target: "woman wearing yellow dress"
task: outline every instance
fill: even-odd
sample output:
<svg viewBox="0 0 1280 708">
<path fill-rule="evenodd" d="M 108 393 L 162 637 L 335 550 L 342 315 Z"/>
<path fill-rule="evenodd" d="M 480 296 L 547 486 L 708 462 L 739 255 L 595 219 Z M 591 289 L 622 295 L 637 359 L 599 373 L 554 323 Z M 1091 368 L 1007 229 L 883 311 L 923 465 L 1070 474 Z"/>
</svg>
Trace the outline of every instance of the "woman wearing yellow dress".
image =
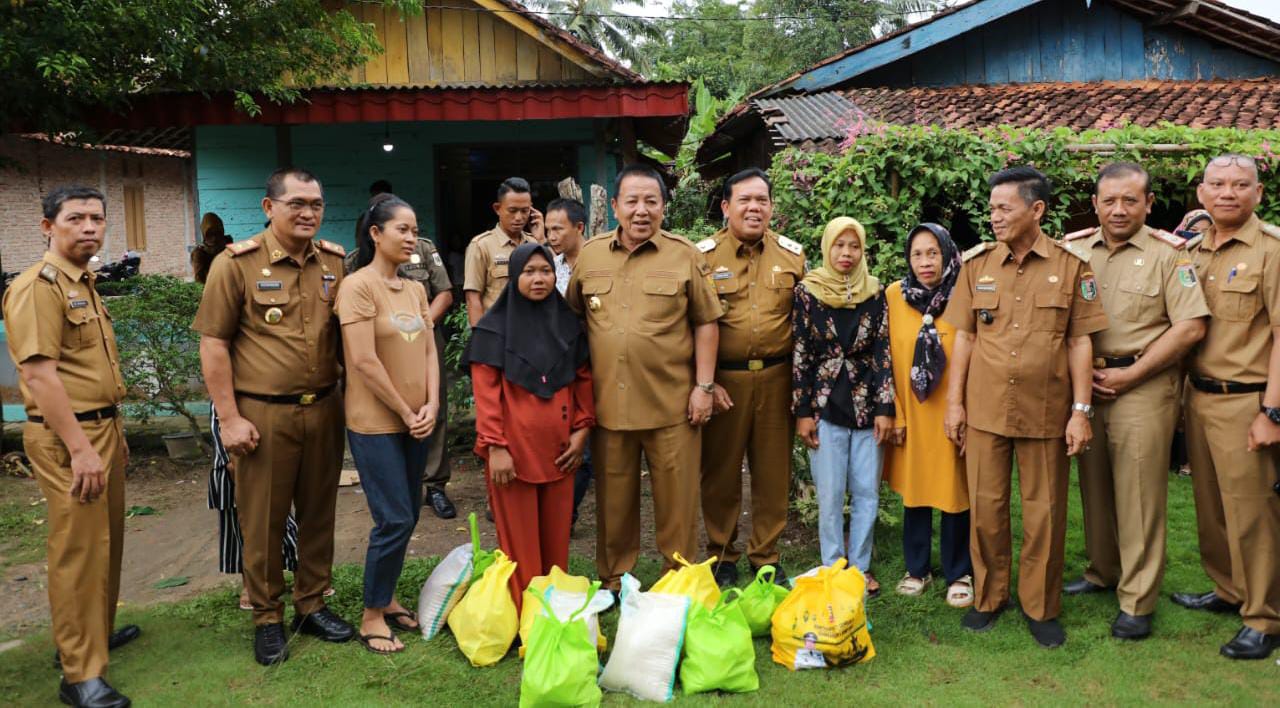
<svg viewBox="0 0 1280 708">
<path fill-rule="evenodd" d="M 903 542 L 907 573 L 897 587 L 898 594 L 919 596 L 932 581 L 931 562 L 933 509 L 941 511 L 940 560 L 947 585 L 947 603 L 956 608 L 967 607 L 973 603 L 972 567 L 969 550 L 969 504 L 964 464 L 943 431 L 947 360 L 954 344 L 955 329 L 941 319 L 958 276 L 963 261 L 947 230 L 938 224 L 926 223 L 917 226 L 908 237 L 906 248 L 910 269 L 906 277 L 886 288 L 890 346 L 895 392 L 895 429 L 886 450 L 886 478 L 891 488 L 902 496 L 904 505 Z"/>
</svg>

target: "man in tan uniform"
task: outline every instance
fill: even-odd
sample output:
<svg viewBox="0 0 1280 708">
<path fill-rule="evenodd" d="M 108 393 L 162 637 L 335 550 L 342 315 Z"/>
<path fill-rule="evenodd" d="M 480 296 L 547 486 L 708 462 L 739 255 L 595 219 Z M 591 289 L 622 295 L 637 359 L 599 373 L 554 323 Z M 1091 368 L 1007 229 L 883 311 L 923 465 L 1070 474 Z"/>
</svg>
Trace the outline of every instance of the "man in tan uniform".
<svg viewBox="0 0 1280 708">
<path fill-rule="evenodd" d="M 1209 161 L 1196 194 L 1215 221 L 1192 251 L 1192 259 L 1211 313 L 1207 334 L 1190 359 L 1186 419 L 1189 458 L 1192 467 L 1202 565 L 1215 586 L 1209 593 L 1175 593 L 1173 601 L 1191 609 L 1240 613 L 1244 625 L 1232 640 L 1220 648 L 1223 655 L 1235 659 L 1263 659 L 1280 644 L 1280 449 L 1280 293 L 1280 227 L 1261 221 L 1254 212 L 1263 194 L 1255 162 L 1247 156 L 1227 155 Z"/>
<path fill-rule="evenodd" d="M 703 432 L 701 495 L 703 516 L 708 539 L 707 555 L 720 558 L 714 569 L 717 582 L 724 587 L 738 584 L 737 562 L 742 552 L 736 545 L 742 500 L 742 465 L 745 454 L 751 475 L 751 535 L 746 550 L 753 574 L 764 564 L 776 567 L 775 583 L 787 579 L 779 563 L 777 542 L 786 525 L 789 496 L 793 418 L 790 411 L 792 330 L 790 321 L 794 286 L 804 274 L 805 262 L 801 245 L 769 230 L 772 213 L 771 186 L 766 173 L 754 168 L 735 174 L 725 182 L 721 207 L 728 226 L 696 245 L 705 255 L 724 315 L 719 321 L 720 334 L 716 378 L 716 413 Z"/>
<path fill-rule="evenodd" d="M 711 418 L 718 330 L 716 321 L 722 314 L 703 256 L 686 239 L 660 230 L 667 195 L 659 174 L 645 165 L 630 165 L 620 172 L 615 183 L 613 206 L 619 226 L 614 233 L 593 238 L 584 245 L 567 289 L 566 299 L 572 308 L 585 316 L 590 347 L 598 422 L 591 439 L 593 460 L 597 474 L 597 569 L 604 586 L 617 591 L 622 575 L 633 568 L 640 549 L 640 458 L 643 451 L 652 484 L 657 546 L 671 568 L 678 553 L 692 561 L 697 551 L 698 477 L 701 427 Z"/>
<path fill-rule="evenodd" d="M 1167 485 L 1170 449 L 1181 402 L 1181 359 L 1204 335 L 1208 309 L 1184 247 L 1185 239 L 1144 225 L 1154 200 L 1147 171 L 1135 163 L 1119 162 L 1104 166 L 1098 174 L 1093 202 L 1100 226 L 1066 236 L 1064 240 L 1088 252 L 1110 327 L 1093 335 L 1095 416 L 1093 423 L 1094 440 L 1078 458 L 1088 564 L 1083 577 L 1063 587 L 1068 596 L 1115 588 L 1120 611 L 1110 627 L 1114 638 L 1143 639 L 1149 634 L 1165 566 Z"/>
<path fill-rule="evenodd" d="M 498 217 L 498 224 L 492 229 L 474 237 L 467 247 L 465 256 L 464 293 L 469 323 L 473 327 L 504 290 L 508 279 L 508 261 L 512 251 L 524 242 L 540 242 L 544 241 L 542 216 L 532 205 L 531 189 L 527 181 L 518 177 L 511 177 L 500 184 L 493 208 Z"/>
<path fill-rule="evenodd" d="M 1018 594 L 1032 636 L 1045 648 L 1061 646 L 1066 636 L 1058 622 L 1065 544 L 1069 456 L 1079 453 L 1090 441 L 1092 350 L 1089 335 L 1104 328 L 1107 321 L 1098 299 L 1098 286 L 1084 253 L 1051 241 L 1039 227 L 1051 195 L 1048 180 L 1034 168 L 1019 165 L 991 176 L 991 224 L 998 243 L 985 242 L 969 251 L 944 318 L 958 329 L 951 362 L 945 432 L 965 456 L 972 514 L 971 545 L 976 595 L 974 605 L 963 618 L 963 626 L 974 631 L 990 630 L 1010 599 L 1011 547 L 1009 509 L 1013 459 L 1016 454 L 1023 515 L 1023 537 Z"/>
<path fill-rule="evenodd" d="M 193 328 L 201 334 L 202 367 L 209 393 L 221 419 L 222 441 L 234 461 L 234 479 L 244 547 L 243 572 L 255 622 L 255 658 L 264 665 L 285 661 L 288 655 L 284 631 L 282 537 L 291 506 L 297 512 L 299 565 L 293 586 L 294 630 L 335 642 L 349 641 L 353 628 L 326 607 L 321 593 L 330 585 L 337 483 L 343 456 L 343 409 L 339 391 L 338 328 L 332 306 L 343 275 L 342 247 L 316 238 L 325 207 L 320 183 L 312 174 L 298 168 L 283 168 L 270 175 L 262 204 L 270 228 L 250 239 L 232 244 L 214 261 Z"/>
<path fill-rule="evenodd" d="M 56 188 L 43 199 L 41 228 L 49 244 L 41 260 L 19 275 L 4 294 L 3 308 L 9 353 L 18 368 L 27 421 L 23 428 L 23 444 L 48 507 L 48 589 L 54 640 L 63 671 L 59 699 L 74 706 L 128 706 L 131 702 L 104 681 L 109 651 L 136 638 L 141 630 L 131 624 L 113 633 L 119 587 L 124 525 L 124 478 L 128 452 L 118 408 L 125 391 L 111 318 L 94 288 L 94 277 L 86 267 L 101 247 L 106 227 L 105 199 L 99 191 L 81 185 Z"/>
</svg>

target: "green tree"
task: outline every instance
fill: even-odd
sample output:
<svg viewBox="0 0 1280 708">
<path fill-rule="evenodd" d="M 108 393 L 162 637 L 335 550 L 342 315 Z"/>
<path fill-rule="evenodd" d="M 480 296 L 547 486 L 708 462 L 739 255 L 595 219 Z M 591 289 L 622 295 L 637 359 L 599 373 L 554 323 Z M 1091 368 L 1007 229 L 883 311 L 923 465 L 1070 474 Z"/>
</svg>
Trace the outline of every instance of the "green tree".
<svg viewBox="0 0 1280 708">
<path fill-rule="evenodd" d="M 700 78 L 714 97 L 726 97 L 738 89 L 753 90 L 782 77 L 787 67 L 773 67 L 759 60 L 759 50 L 747 41 L 747 28 L 750 22 L 742 21 L 747 15 L 739 3 L 729 0 L 677 0 L 671 7 L 670 15 L 698 19 L 671 21 L 662 40 L 646 42 L 645 51 L 653 60 L 652 78 L 659 80 L 693 81 Z"/>
<path fill-rule="evenodd" d="M 173 91 L 235 91 L 241 109 L 256 112 L 255 93 L 275 102 L 292 102 L 306 86 L 343 81 L 348 71 L 381 50 L 370 25 L 361 23 L 345 10 L 330 11 L 322 0 L 11 0 L 0 4 L 0 72 L 5 78 L 0 93 L 0 127 L 53 132 L 76 129 L 90 111 L 127 110 L 129 96 L 144 92 Z M 386 4 L 408 13 L 421 12 L 422 0 L 385 0 Z"/>
<path fill-rule="evenodd" d="M 873 38 L 873 30 L 884 13 L 883 3 L 867 0 L 756 0 L 750 10 L 751 16 L 795 19 L 778 19 L 768 22 L 751 22 L 745 38 L 757 51 L 757 60 L 777 70 L 776 81 L 828 57 L 866 42 Z"/>
<path fill-rule="evenodd" d="M 640 47 L 643 40 L 659 40 L 662 36 L 662 31 L 655 23 L 642 17 L 632 17 L 619 12 L 618 7 L 645 7 L 643 0 L 535 0 L 530 6 L 546 11 L 551 21 L 572 33 L 580 40 L 625 62 L 638 71 L 642 71 L 650 66 L 650 59 Z"/>
</svg>

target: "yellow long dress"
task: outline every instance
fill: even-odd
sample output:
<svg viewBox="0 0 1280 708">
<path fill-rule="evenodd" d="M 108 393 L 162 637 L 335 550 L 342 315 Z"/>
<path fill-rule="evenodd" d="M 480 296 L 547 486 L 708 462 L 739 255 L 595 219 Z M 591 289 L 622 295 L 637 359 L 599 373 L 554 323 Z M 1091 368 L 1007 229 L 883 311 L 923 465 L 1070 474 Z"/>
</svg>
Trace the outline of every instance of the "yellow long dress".
<svg viewBox="0 0 1280 708">
<path fill-rule="evenodd" d="M 924 402 L 918 401 L 910 387 L 910 374 L 917 336 L 923 323 L 922 314 L 906 303 L 899 280 L 886 288 L 890 346 L 896 398 L 896 427 L 907 427 L 905 446 L 885 445 L 885 478 L 891 488 L 902 496 L 905 507 L 932 507 L 948 513 L 962 512 L 969 508 L 965 467 L 956 447 L 946 438 L 943 425 L 946 409 L 946 394 L 949 377 L 945 373 L 939 385 Z M 955 339 L 955 328 L 938 317 L 935 321 L 949 365 Z"/>
</svg>

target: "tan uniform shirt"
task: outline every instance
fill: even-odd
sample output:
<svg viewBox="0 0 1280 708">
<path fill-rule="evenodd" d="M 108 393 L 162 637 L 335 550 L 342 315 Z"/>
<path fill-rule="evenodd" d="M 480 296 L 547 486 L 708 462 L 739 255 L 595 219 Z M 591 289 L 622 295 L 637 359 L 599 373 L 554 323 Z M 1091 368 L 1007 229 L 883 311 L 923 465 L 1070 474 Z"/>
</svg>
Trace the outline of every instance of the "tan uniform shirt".
<svg viewBox="0 0 1280 708">
<path fill-rule="evenodd" d="M 370 268 L 364 268 L 346 278 L 338 295 L 336 309 L 341 325 L 366 321 L 373 321 L 375 351 L 393 386 L 410 408 L 416 412 L 427 402 L 427 358 L 426 339 L 431 336 L 432 325 L 425 291 L 412 281 L 401 278 L 393 286 Z M 362 373 L 347 365 L 347 386 L 344 399 L 347 428 L 361 434 L 397 433 L 409 430 L 398 413 L 381 401 L 369 386 Z"/>
<path fill-rule="evenodd" d="M 1065 338 L 1091 334 L 1107 327 L 1107 319 L 1099 300 L 1097 282 L 1081 248 L 1079 256 L 1041 234 L 1019 265 L 1005 243 L 985 243 L 965 253 L 966 260 L 943 318 L 959 330 L 976 334 L 967 378 L 967 425 L 986 432 L 1007 437 L 1046 438 L 1063 437 L 1073 401 Z"/>
<path fill-rule="evenodd" d="M 232 244 L 214 261 L 192 329 L 204 335 L 230 341 L 234 388 L 238 391 L 269 395 L 288 395 L 312 392 L 336 384 L 340 371 L 337 353 L 339 332 L 332 304 L 343 277 L 342 247 L 319 239 L 309 245 L 300 264 L 287 255 L 272 232 L 265 231 L 247 240 Z"/>
<path fill-rule="evenodd" d="M 1091 266 L 1100 289 L 1099 295 L 1110 326 L 1096 333 L 1092 337 L 1095 357 L 1123 357 L 1141 354 L 1175 322 L 1207 316 L 1209 311 L 1189 257 L 1185 251 L 1154 235 L 1149 227 L 1145 226 L 1113 252 L 1108 249 L 1100 229 L 1070 242 L 1089 251 Z M 1168 239 L 1184 241 L 1176 236 L 1168 235 Z"/>
<path fill-rule="evenodd" d="M 494 228 L 473 238 L 466 250 L 465 258 L 464 291 L 478 291 L 481 295 L 482 308 L 487 311 L 506 287 L 508 276 L 508 264 L 511 253 L 522 243 L 537 243 L 531 236 L 523 233 L 518 241 L 511 239 L 498 225 Z"/>
<path fill-rule="evenodd" d="M 729 363 L 791 355 L 792 331 L 790 318 L 795 284 L 803 277 L 805 265 L 802 247 L 790 240 L 781 241 L 778 234 L 768 231 L 761 240 L 751 244 L 738 240 L 725 228 L 712 237 L 696 244 L 707 260 L 713 284 L 725 314 L 719 321 L 720 333 L 718 359 Z"/>
<path fill-rule="evenodd" d="M 572 309 L 585 315 L 595 384 L 597 418 L 601 426 L 614 430 L 643 430 L 672 426 L 686 420 L 688 397 L 694 385 L 693 326 L 715 321 L 723 314 L 703 257 L 687 239 L 662 231 L 630 252 L 620 243 L 620 228 L 610 235 L 592 238 L 583 245 L 565 296 Z"/>
<path fill-rule="evenodd" d="M 1211 313 L 1206 335 L 1192 355 L 1190 370 L 1193 374 L 1215 380 L 1248 383 L 1266 383 L 1268 378 L 1268 361 L 1273 344 L 1271 328 L 1280 325 L 1280 228 L 1263 222 L 1255 215 L 1235 235 L 1219 248 L 1213 247 L 1214 229 L 1207 231 L 1191 255 Z"/>
<path fill-rule="evenodd" d="M 5 292 L 3 303 L 7 344 L 11 358 L 20 367 L 32 358 L 41 357 L 55 360 L 57 373 L 68 395 L 73 412 L 80 413 L 101 409 L 122 402 L 125 390 L 111 317 L 94 288 L 94 276 L 53 251 L 46 251 L 42 259 L 18 276 Z M 41 415 L 25 381 L 20 379 L 20 388 L 27 415 Z"/>
<path fill-rule="evenodd" d="M 419 238 L 416 245 L 414 255 L 418 256 L 416 264 L 412 260 L 398 267 L 397 272 L 400 277 L 423 283 L 427 291 L 429 302 L 441 293 L 451 289 L 452 285 L 443 261 L 431 239 Z M 344 259 L 344 270 L 349 275 L 353 272 L 357 251 L 351 251 Z"/>
</svg>

